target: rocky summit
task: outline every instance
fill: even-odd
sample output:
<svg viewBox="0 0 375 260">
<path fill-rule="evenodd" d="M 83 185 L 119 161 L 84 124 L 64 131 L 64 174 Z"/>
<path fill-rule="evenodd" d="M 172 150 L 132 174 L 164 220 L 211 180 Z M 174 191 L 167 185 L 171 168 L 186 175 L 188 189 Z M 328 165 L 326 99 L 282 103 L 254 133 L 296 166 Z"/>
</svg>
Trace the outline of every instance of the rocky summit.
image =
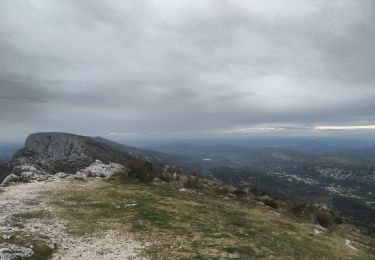
<svg viewBox="0 0 375 260">
<path fill-rule="evenodd" d="M 123 164 L 126 160 L 134 158 L 152 160 L 154 154 L 151 155 L 139 149 L 115 143 L 109 140 L 99 137 L 95 137 L 83 136 L 66 133 L 55 133 L 47 132 L 45 133 L 35 133 L 28 136 L 25 143 L 25 146 L 14 154 L 4 169 L 0 180 L 4 184 L 13 181 L 45 180 L 56 174 L 60 176 L 68 174 L 75 174 L 79 172 L 84 175 L 86 173 L 95 175 L 95 169 L 101 168 L 101 172 L 107 172 L 110 176 L 110 172 L 119 168 L 116 164 Z"/>
</svg>

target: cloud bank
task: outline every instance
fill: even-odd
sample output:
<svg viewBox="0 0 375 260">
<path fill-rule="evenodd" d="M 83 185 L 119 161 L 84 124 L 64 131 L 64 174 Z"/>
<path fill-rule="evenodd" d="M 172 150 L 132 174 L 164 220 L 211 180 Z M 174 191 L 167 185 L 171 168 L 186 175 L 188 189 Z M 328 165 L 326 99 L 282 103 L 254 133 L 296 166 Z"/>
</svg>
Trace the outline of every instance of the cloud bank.
<svg viewBox="0 0 375 260">
<path fill-rule="evenodd" d="M 114 138 L 158 138 L 169 136 L 190 137 L 215 134 L 249 133 L 266 131 L 311 132 L 318 126 L 365 126 L 375 124 L 375 2 L 370 0 L 304 1 L 272 1 L 268 0 L 234 1 L 230 0 L 174 1 L 68 0 L 64 1 L 50 0 L 29 1 L 5 0 L 0 2 L 0 140 L 23 139 L 29 132 L 44 131 L 65 131 L 91 135 L 102 135 Z"/>
</svg>

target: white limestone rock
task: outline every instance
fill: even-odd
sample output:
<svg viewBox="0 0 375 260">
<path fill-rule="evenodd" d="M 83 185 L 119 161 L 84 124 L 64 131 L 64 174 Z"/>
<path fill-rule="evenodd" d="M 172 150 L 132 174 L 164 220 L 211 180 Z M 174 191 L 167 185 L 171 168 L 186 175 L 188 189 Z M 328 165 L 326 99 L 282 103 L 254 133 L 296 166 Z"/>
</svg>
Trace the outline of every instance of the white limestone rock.
<svg viewBox="0 0 375 260">
<path fill-rule="evenodd" d="M 18 165 L 14 167 L 10 175 L 7 176 L 3 181 L 1 185 L 1 186 L 5 186 L 12 182 L 20 182 L 39 181 L 45 181 L 51 178 L 53 176 L 43 171 L 37 169 L 34 165 L 28 164 L 21 164 L 23 165 Z"/>
<path fill-rule="evenodd" d="M 108 178 L 116 174 L 125 169 L 122 165 L 114 163 L 107 164 L 103 164 L 100 160 L 97 160 L 89 166 L 77 172 L 76 176 L 81 178 L 94 177 Z"/>
<path fill-rule="evenodd" d="M 12 244 L 7 243 L 3 243 L 1 244 L 0 245 L 0 259 L 5 260 L 13 260 L 26 258 L 31 257 L 34 253 L 32 249 L 28 247 L 20 246 Z"/>
<path fill-rule="evenodd" d="M 58 178 L 62 179 L 67 177 L 70 176 L 70 175 L 63 172 L 59 172 L 54 175 L 57 179 Z"/>
</svg>

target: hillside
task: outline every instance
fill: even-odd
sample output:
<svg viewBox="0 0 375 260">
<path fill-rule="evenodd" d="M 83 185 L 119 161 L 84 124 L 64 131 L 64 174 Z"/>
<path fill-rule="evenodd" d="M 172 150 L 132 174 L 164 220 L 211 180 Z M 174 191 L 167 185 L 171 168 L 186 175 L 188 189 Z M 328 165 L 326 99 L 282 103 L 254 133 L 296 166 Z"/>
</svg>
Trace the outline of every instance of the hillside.
<svg viewBox="0 0 375 260">
<path fill-rule="evenodd" d="M 163 259 L 167 258 L 180 259 L 234 258 L 249 259 L 253 258 L 302 259 L 374 259 L 375 255 L 373 240 L 358 229 L 347 225 L 343 225 L 333 230 L 324 228 L 292 217 L 282 210 L 275 210 L 255 201 L 241 200 L 231 196 L 222 196 L 183 189 L 177 190 L 159 183 L 145 184 L 115 177 L 107 181 L 101 180 L 73 180 L 27 183 L 5 188 L 0 195 L 0 206 L 2 211 L 7 208 L 5 202 L 19 200 L 0 222 L 0 245 L 9 249 L 11 243 L 15 251 L 26 253 L 32 248 L 33 255 L 29 258 L 25 257 L 19 259 L 46 259 L 51 256 L 55 259 L 106 259 L 111 256 L 115 259 L 140 258 Z"/>
<path fill-rule="evenodd" d="M 273 195 L 303 202 L 323 203 L 334 209 L 344 217 L 349 219 L 353 222 L 375 232 L 375 223 L 374 219 L 375 213 L 375 153 L 374 146 L 371 140 L 326 139 L 316 138 L 307 140 L 295 138 L 291 140 L 287 139 L 254 140 L 248 142 L 237 143 L 233 140 L 227 143 L 211 142 L 191 144 L 181 143 L 160 145 L 152 148 L 167 153 L 174 153 L 185 157 L 185 161 L 180 161 L 178 165 L 203 173 L 207 177 L 219 180 L 226 183 L 242 187 L 256 187 Z"/>
</svg>

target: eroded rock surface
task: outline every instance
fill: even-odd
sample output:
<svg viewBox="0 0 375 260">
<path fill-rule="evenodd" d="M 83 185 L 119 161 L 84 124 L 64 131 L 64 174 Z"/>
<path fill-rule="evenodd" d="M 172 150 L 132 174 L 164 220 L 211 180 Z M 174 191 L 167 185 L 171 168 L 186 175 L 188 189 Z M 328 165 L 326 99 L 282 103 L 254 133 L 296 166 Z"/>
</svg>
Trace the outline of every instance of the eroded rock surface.
<svg viewBox="0 0 375 260">
<path fill-rule="evenodd" d="M 100 137 L 95 137 L 83 136 L 66 133 L 46 133 L 37 133 L 29 135 L 25 143 L 25 147 L 17 151 L 3 168 L 1 172 L 0 181 L 4 179 L 4 184 L 11 182 L 21 181 L 44 180 L 51 178 L 51 175 L 59 174 L 59 178 L 64 178 L 68 174 L 76 174 L 78 171 L 82 176 L 107 177 L 118 170 L 120 166 L 125 164 L 128 159 L 143 159 L 151 161 L 159 161 L 166 156 L 160 153 L 140 149 L 116 143 Z M 104 164 L 102 165 L 95 160 L 99 160 Z"/>
<path fill-rule="evenodd" d="M 28 247 L 20 246 L 12 244 L 7 243 L 4 243 L 0 244 L 0 259 L 5 260 L 15 260 L 30 257 L 34 254 L 32 248 Z"/>
<path fill-rule="evenodd" d="M 104 164 L 99 160 L 97 160 L 89 166 L 77 172 L 76 176 L 85 178 L 90 177 L 95 177 L 108 178 L 126 169 L 125 168 L 125 167 L 119 164 L 114 163 Z"/>
<path fill-rule="evenodd" d="M 108 178 L 120 172 L 126 172 L 127 168 L 120 164 L 114 163 L 104 164 L 99 160 L 95 160 L 95 162 L 83 169 L 79 171 L 74 174 L 67 174 L 63 172 L 59 172 L 53 175 L 38 169 L 34 166 L 29 164 L 21 165 L 16 166 L 13 170 L 12 174 L 8 175 L 3 181 L 2 186 L 6 186 L 12 183 L 20 182 L 41 181 L 48 181 L 58 179 L 68 179 L 81 178 L 86 179 L 91 177 Z"/>
</svg>

